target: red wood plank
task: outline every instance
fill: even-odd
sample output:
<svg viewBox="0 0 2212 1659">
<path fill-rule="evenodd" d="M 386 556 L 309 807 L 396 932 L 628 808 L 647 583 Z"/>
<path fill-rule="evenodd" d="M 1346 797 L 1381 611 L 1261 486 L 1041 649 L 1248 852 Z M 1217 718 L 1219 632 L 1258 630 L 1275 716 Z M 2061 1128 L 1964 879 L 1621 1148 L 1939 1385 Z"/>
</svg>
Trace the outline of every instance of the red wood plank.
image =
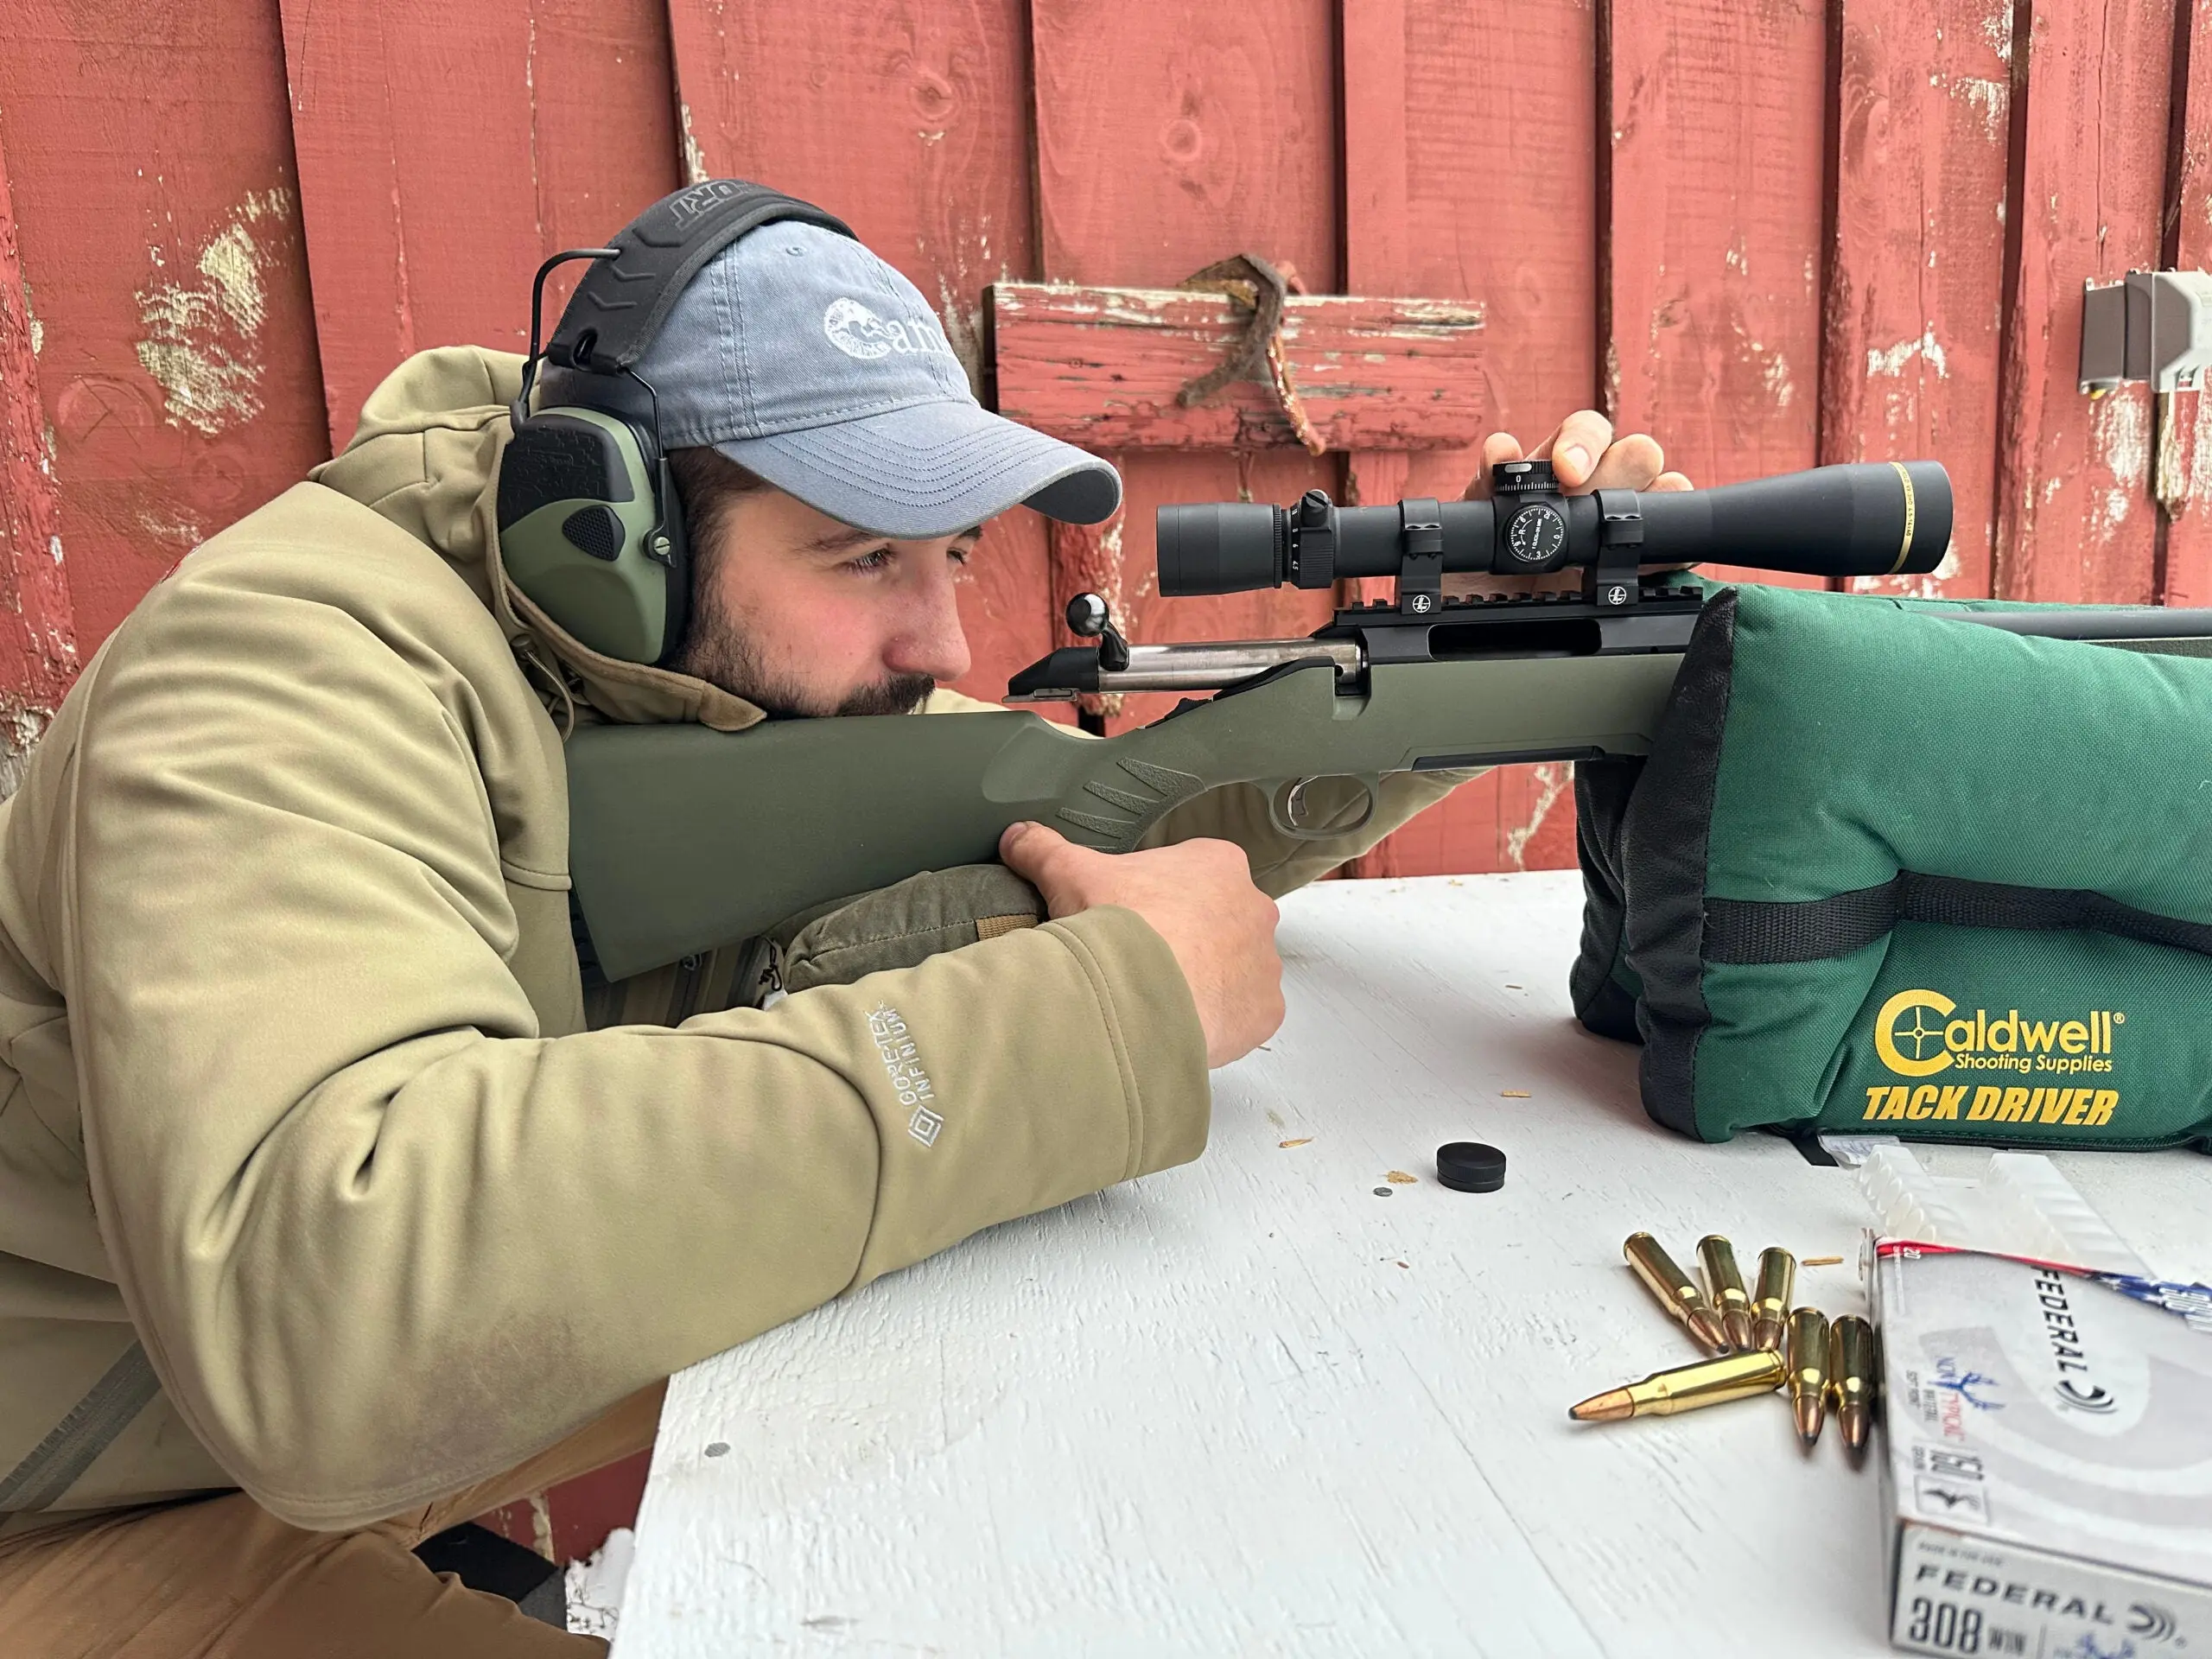
<svg viewBox="0 0 2212 1659">
<path fill-rule="evenodd" d="M 1702 486 L 1808 467 L 1816 462 L 1827 76 L 1823 0 L 1773 0 L 1751 10 L 1732 0 L 1605 0 L 1608 54 L 1599 79 L 1608 99 L 1610 210 L 1605 342 L 1609 409 L 1618 426 L 1657 435 L 1675 465 Z M 1708 573 L 1818 587 L 1821 580 L 1707 567 Z"/>
<path fill-rule="evenodd" d="M 1820 438 L 1822 463 L 1931 457 L 1946 464 L 1955 493 L 1952 556 L 1931 575 L 1853 579 L 1854 590 L 1987 596 L 1990 588 L 2007 156 L 2012 13 L 1985 0 L 1840 0 L 1837 188 L 1826 306 Z"/>
<path fill-rule="evenodd" d="M 41 338 L 37 377 L 60 496 L 59 531 L 78 646 L 88 654 L 156 580 L 198 540 L 275 495 L 326 454 L 275 17 L 243 0 L 191 8 L 27 0 L 13 8 L 0 65 L 0 143 L 6 149 L 29 309 Z"/>
<path fill-rule="evenodd" d="M 598 1549 L 613 1528 L 634 1526 L 650 1469 L 651 1452 L 646 1450 L 552 1488 L 550 1491 L 517 1501 L 476 1517 L 477 1522 L 560 1564 L 585 1558 Z"/>
<path fill-rule="evenodd" d="M 2212 607 L 2212 419 L 2207 419 L 2203 392 L 2169 395 L 2159 415 L 2156 493 L 2169 518 L 2160 596 L 2164 604 L 2190 607 Z M 2182 269 L 2212 269 L 2212 0 L 2183 0 L 2176 48 L 2187 54 L 2174 80 L 2183 99 L 2175 129 L 2179 148 L 2169 156 L 2172 176 L 2161 265 Z"/>
<path fill-rule="evenodd" d="M 1442 0 L 1343 0 L 1347 284 L 1355 291 L 1415 294 L 1478 301 L 1486 311 L 1484 383 L 1497 415 L 1492 424 L 1534 444 L 1567 412 L 1597 403 L 1597 110 L 1595 16 L 1584 0 L 1533 0 L 1485 14 L 1478 28 Z M 1502 768 L 1450 797 L 1356 864 L 1355 874 L 1384 875 L 1548 867 L 1573 862 L 1572 798 L 1564 766 Z M 1360 500 L 1382 500 L 1411 493 L 1458 496 L 1478 468 L 1477 451 L 1414 456 L 1356 455 L 1351 471 Z"/>
<path fill-rule="evenodd" d="M 454 342 L 524 350 L 531 279 L 540 259 L 561 247 L 600 242 L 680 181 L 665 18 L 652 0 L 512 0 L 461 10 L 416 0 L 282 0 L 286 57 L 324 367 L 324 417 L 335 446 L 350 438 L 361 402 L 389 371 L 414 351 Z M 586 1554 L 614 1527 L 634 1519 L 643 1458 L 556 1489 L 540 1499 L 549 1538 L 535 1538 L 528 1503 L 486 1519 L 520 1541 Z M 548 326 L 575 280 L 569 273 L 548 284 Z"/>
<path fill-rule="evenodd" d="M 2000 408 L 1995 585 L 2006 598 L 2139 603 L 2155 596 L 2156 521 L 2148 499 L 2152 403 L 2146 387 L 2130 385 L 2094 403 L 2077 390 L 2082 283 L 2152 266 L 2160 249 L 2174 0 L 2031 0 L 2024 96 L 2018 270 L 2008 320 Z"/>
<path fill-rule="evenodd" d="M 1302 442 L 1270 385 L 1255 378 L 1234 382 L 1193 407 L 1177 401 L 1182 386 L 1214 368 L 1241 344 L 1253 315 L 1219 294 L 1149 289 L 998 283 L 989 289 L 996 405 L 1003 415 L 1090 448 L 1243 449 L 1296 447 Z M 1453 448 L 1478 442 L 1487 429 L 1482 378 L 1481 308 L 1465 301 L 1294 296 L 1284 305 L 1281 335 L 1297 398 L 1313 435 L 1332 449 Z"/>
<path fill-rule="evenodd" d="M 37 357 L 43 341 L 29 308 L 22 278 L 5 146 L 0 142 L 0 797 L 13 791 L 22 760 L 41 734 L 76 669 L 73 624 L 67 580 L 60 558 L 60 501 L 40 396 Z"/>
<path fill-rule="evenodd" d="M 1331 0 L 1261 0 L 1237 9 L 1038 0 L 1033 6 L 1038 202 L 1045 278 L 1060 283 L 1171 287 L 1198 269 L 1243 251 L 1295 268 L 1309 291 L 1337 290 L 1338 284 L 1334 22 Z M 1118 566 L 1128 607 L 1120 617 L 1135 639 L 1151 641 L 1308 632 L 1327 618 L 1326 596 L 1289 593 L 1166 601 L 1154 594 L 1153 510 L 1162 502 L 1235 498 L 1288 501 L 1309 486 L 1338 487 L 1335 464 L 1275 452 L 1255 457 L 1120 454 L 1130 499 L 1118 538 L 1099 537 L 1054 573 L 1057 604 L 1103 561 Z M 1116 725 L 1156 718 L 1174 703 L 1172 696 L 1131 696 Z"/>
<path fill-rule="evenodd" d="M 991 281 L 1038 276 L 1031 207 L 1029 95 L 1022 0 L 820 0 L 804 7 L 753 0 L 671 0 L 670 9 L 684 146 L 693 175 L 732 175 L 758 179 L 827 206 L 908 276 L 935 305 L 953 344 L 980 385 L 982 294 Z M 963 575 L 960 605 L 976 662 L 957 687 L 980 697 L 1001 697 L 1009 675 L 1052 648 L 1055 638 L 1044 521 L 1024 511 L 997 520 Z"/>
<path fill-rule="evenodd" d="M 405 356 L 429 346 L 469 342 L 519 352 L 527 344 L 530 282 L 539 260 L 559 248 L 601 241 L 680 181 L 665 21 L 654 0 L 510 0 L 461 9 L 428 0 L 280 0 L 332 444 L 350 439 L 362 399 Z M 549 287 L 549 314 L 564 299 L 574 274 Z"/>
</svg>

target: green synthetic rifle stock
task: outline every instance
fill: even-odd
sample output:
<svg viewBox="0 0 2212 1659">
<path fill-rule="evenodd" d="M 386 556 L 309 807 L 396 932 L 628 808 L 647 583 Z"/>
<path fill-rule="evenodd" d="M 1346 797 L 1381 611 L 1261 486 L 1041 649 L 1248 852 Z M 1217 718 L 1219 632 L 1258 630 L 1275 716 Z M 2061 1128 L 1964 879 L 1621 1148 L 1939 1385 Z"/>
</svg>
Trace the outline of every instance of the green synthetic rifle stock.
<svg viewBox="0 0 2212 1659">
<path fill-rule="evenodd" d="M 733 734 L 689 724 L 583 727 L 569 740 L 572 879 L 599 971 L 613 980 L 755 936 L 804 909 L 937 868 L 992 861 L 1007 825 L 1033 819 L 1104 851 L 1129 851 L 1164 813 L 1209 788 L 1243 782 L 1263 788 L 1279 831 L 1319 840 L 1357 826 L 1306 821 L 1302 785 L 1346 777 L 1369 787 L 1389 772 L 1646 753 L 1707 593 L 1702 584 L 1639 569 L 1705 559 L 1833 576 L 1932 569 L 1949 543 L 1948 480 L 1931 462 L 1838 467 L 1704 492 L 1562 497 L 1541 461 L 1497 469 L 1492 501 L 1339 509 L 1315 491 L 1290 510 L 1234 502 L 1160 510 L 1161 593 L 1224 593 L 1286 582 L 1321 588 L 1344 576 L 1396 576 L 1397 601 L 1346 609 L 1310 639 L 1149 646 L 1126 644 L 1094 595 L 1070 606 L 1070 626 L 1101 644 L 1059 650 L 1014 678 L 1009 700 L 1046 701 L 1109 690 L 1214 690 L 1147 727 L 1101 739 L 1018 711 L 775 721 Z M 2156 650 L 2205 649 L 2212 612 L 2031 607 L 1959 612 L 1960 619 L 2023 632 Z M 1533 574 L 1580 566 L 1581 591 L 1445 599 L 1442 573 Z"/>
</svg>

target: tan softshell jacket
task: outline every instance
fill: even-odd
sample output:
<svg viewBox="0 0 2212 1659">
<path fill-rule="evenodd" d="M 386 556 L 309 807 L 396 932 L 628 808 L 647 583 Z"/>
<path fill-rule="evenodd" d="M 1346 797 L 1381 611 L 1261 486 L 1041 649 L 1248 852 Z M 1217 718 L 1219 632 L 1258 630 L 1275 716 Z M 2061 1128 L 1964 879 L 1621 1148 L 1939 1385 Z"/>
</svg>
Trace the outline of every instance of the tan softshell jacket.
<svg viewBox="0 0 2212 1659">
<path fill-rule="evenodd" d="M 582 701 L 586 717 L 747 727 L 760 711 L 702 682 L 590 654 L 505 588 L 493 533 L 493 487 L 519 359 L 459 348 L 416 357 L 377 391 L 346 452 L 194 552 L 144 600 L 81 676 L 0 818 L 0 1509 L 10 1530 L 77 1511 L 236 1485 L 299 1526 L 361 1525 L 499 1473 L 656 1379 L 989 1225 L 1198 1155 L 1209 1107 L 1202 1035 L 1190 995 L 1164 942 L 1131 912 L 1102 908 L 757 1010 L 587 1031 L 568 912 L 566 793 L 560 734 L 543 702 Z M 1275 845 L 1256 801 L 1234 791 L 1179 815 L 1178 832 L 1236 831 L 1277 891 L 1363 848 L 1449 783 L 1409 779 L 1362 834 L 1319 849 Z M 929 1077 L 944 1126 L 925 1146 L 897 1096 L 906 1067 Z"/>
</svg>

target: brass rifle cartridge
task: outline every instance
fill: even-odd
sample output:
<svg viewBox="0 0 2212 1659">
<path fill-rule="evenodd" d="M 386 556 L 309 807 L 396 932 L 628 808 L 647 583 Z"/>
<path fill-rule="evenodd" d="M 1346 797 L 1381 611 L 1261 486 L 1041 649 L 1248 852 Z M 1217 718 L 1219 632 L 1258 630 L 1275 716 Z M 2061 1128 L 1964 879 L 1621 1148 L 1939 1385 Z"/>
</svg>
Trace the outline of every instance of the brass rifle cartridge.
<svg viewBox="0 0 2212 1659">
<path fill-rule="evenodd" d="M 1830 1328 L 1827 1385 L 1829 1406 L 1848 1450 L 1854 1454 L 1862 1452 L 1869 1434 L 1879 1377 L 1875 1337 L 1869 1322 L 1853 1314 L 1835 1319 Z"/>
<path fill-rule="evenodd" d="M 1726 1352 L 1729 1347 L 1725 1326 L 1694 1278 L 1683 1272 L 1650 1234 L 1638 1231 L 1624 1242 L 1624 1253 L 1627 1262 L 1657 1300 L 1706 1347 L 1715 1352 Z"/>
<path fill-rule="evenodd" d="M 1666 1415 L 1774 1391 L 1788 1376 L 1788 1368 L 1781 1355 L 1757 1351 L 1700 1361 L 1657 1372 L 1638 1382 L 1600 1394 L 1570 1408 L 1569 1416 L 1578 1421 L 1614 1421 L 1643 1415 Z"/>
<path fill-rule="evenodd" d="M 1796 1265 L 1791 1252 L 1774 1246 L 1762 1251 L 1755 1293 L 1751 1303 L 1753 1345 L 1770 1351 L 1779 1351 L 1783 1342 Z"/>
<path fill-rule="evenodd" d="M 1790 1312 L 1787 1343 L 1788 1393 L 1799 1440 L 1808 1448 L 1818 1441 L 1823 1422 L 1827 1389 L 1829 1338 L 1827 1321 L 1820 1310 L 1803 1306 Z"/>
<path fill-rule="evenodd" d="M 1706 1282 L 1707 1297 L 1720 1315 L 1730 1346 L 1738 1351 L 1752 1349 L 1751 1303 L 1729 1240 L 1719 1235 L 1708 1235 L 1700 1240 L 1698 1249 Z"/>
</svg>

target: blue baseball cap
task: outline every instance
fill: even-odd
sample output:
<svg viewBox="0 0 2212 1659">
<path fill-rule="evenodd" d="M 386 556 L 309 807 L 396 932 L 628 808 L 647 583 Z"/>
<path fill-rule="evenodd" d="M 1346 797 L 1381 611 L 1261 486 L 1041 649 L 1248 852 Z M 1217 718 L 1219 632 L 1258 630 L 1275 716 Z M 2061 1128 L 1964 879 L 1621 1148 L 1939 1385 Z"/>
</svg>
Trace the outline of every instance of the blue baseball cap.
<svg viewBox="0 0 2212 1659">
<path fill-rule="evenodd" d="M 957 533 L 1020 503 L 1058 520 L 1087 524 L 1106 520 L 1121 503 L 1121 480 L 1113 467 L 1084 451 L 982 409 L 937 317 L 917 289 L 885 260 L 850 238 L 803 222 L 769 222 L 722 251 L 685 286 L 636 370 L 657 393 L 661 440 L 667 448 L 708 446 L 823 513 L 872 533 L 914 540 Z M 549 369 L 543 401 L 606 404 L 613 387 L 606 378 Z"/>
</svg>

